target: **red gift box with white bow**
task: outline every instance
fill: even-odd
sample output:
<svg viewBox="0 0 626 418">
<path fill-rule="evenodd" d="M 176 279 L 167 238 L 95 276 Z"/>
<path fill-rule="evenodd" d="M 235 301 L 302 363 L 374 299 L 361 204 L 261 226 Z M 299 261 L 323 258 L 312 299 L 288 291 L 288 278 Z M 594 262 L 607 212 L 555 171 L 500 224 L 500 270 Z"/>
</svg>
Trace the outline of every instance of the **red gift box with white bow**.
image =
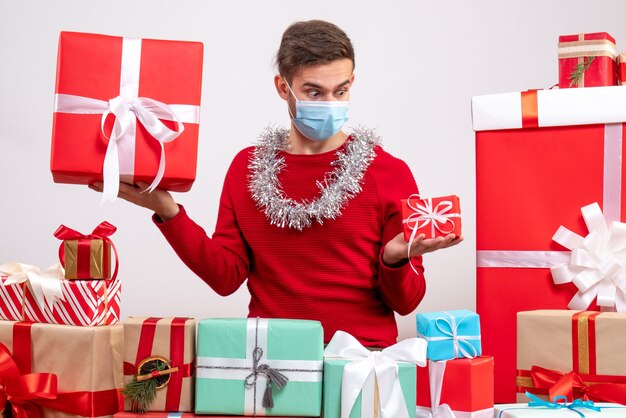
<svg viewBox="0 0 626 418">
<path fill-rule="evenodd" d="M 483 354 L 495 357 L 495 403 L 510 403 L 515 401 L 516 312 L 538 309 L 596 309 L 596 301 L 607 309 L 626 309 L 624 292 L 614 284 L 624 271 L 614 261 L 615 252 L 620 250 L 624 224 L 611 224 L 626 218 L 624 169 L 625 151 L 623 135 L 626 118 L 626 87 L 614 86 L 589 89 L 542 90 L 480 96 L 472 98 L 473 125 L 476 132 L 477 220 L 477 311 L 481 316 Z"/>
<path fill-rule="evenodd" d="M 430 198 L 423 198 L 417 195 L 413 195 L 406 199 L 402 199 L 401 203 L 403 220 L 403 227 L 405 240 L 408 241 L 419 234 L 424 234 L 426 238 L 433 238 L 450 234 L 461 235 L 461 228 L 460 205 L 459 198 L 454 195 Z"/>
<path fill-rule="evenodd" d="M 104 180 L 104 199 L 114 199 L 120 179 L 128 183 L 145 182 L 151 186 L 174 191 L 188 191 L 195 178 L 196 168 L 201 88 L 203 45 L 198 42 L 175 41 L 131 38 L 70 32 L 61 32 L 59 42 L 55 103 L 52 134 L 51 167 L 54 181 L 60 183 L 89 184 Z"/>
</svg>

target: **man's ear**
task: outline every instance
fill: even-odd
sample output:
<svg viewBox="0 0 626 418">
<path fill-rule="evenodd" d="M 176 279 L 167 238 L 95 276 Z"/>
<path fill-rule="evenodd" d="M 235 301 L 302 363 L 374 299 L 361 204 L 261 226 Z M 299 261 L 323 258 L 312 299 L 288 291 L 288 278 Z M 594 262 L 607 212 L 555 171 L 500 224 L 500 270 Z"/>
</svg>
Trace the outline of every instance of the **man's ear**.
<svg viewBox="0 0 626 418">
<path fill-rule="evenodd" d="M 288 87 L 285 80 L 280 74 L 276 74 L 274 78 L 274 82 L 276 90 L 279 96 L 284 100 L 288 100 L 289 98 L 289 92 Z"/>
</svg>

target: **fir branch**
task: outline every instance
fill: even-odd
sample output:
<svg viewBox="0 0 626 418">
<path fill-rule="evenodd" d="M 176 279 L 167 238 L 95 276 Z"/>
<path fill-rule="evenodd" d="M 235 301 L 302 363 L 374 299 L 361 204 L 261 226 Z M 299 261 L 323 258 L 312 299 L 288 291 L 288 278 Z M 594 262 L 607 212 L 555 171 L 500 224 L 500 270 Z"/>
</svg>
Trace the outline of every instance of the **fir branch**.
<svg viewBox="0 0 626 418">
<path fill-rule="evenodd" d="M 134 380 L 128 383 L 122 392 L 131 405 L 131 412 L 145 413 L 149 407 L 156 397 L 157 388 L 160 382 L 155 377 L 141 382 Z M 169 368 L 168 364 L 160 361 L 152 361 L 145 364 L 141 371 L 143 373 L 150 373 L 154 371 L 161 371 Z"/>
<path fill-rule="evenodd" d="M 569 79 L 570 83 L 570 87 L 574 87 L 580 85 L 581 80 L 583 80 L 584 74 L 589 68 L 592 62 L 595 60 L 595 56 L 593 57 L 589 57 L 581 63 L 577 64 L 573 71 L 570 74 Z"/>
</svg>

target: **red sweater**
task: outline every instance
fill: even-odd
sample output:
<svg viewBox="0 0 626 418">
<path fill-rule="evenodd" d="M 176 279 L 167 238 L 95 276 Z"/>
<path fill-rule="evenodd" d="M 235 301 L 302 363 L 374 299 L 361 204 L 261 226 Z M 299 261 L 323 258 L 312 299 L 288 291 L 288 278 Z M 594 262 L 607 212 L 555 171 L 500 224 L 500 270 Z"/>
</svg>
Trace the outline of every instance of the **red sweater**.
<svg viewBox="0 0 626 418">
<path fill-rule="evenodd" d="M 258 208 L 248 189 L 249 164 L 253 146 L 241 151 L 234 159 L 225 177 L 215 232 L 211 237 L 189 217 L 183 207 L 177 216 L 164 223 L 155 222 L 182 261 L 220 295 L 226 296 L 236 291 L 246 279 L 251 296 L 249 307 L 249 317 L 284 318 L 319 320 L 323 324 L 326 343 L 338 329 L 349 332 L 366 346 L 386 347 L 396 342 L 397 332 L 394 311 L 402 315 L 412 312 L 424 296 L 425 285 L 421 256 L 411 260 L 420 273 L 416 275 L 406 262 L 394 267 L 387 266 L 382 260 L 382 251 L 385 243 L 402 231 L 399 200 L 419 191 L 407 165 L 377 146 L 375 158 L 366 172 L 360 193 L 350 200 L 336 220 L 325 220 L 323 225 L 316 223 L 302 231 L 270 225 L 262 209 Z M 336 150 L 314 155 L 296 155 L 282 152 L 286 165 L 279 175 L 285 194 L 296 200 L 316 198 L 320 193 L 315 181 L 324 179 L 324 173 L 331 172 Z"/>
</svg>

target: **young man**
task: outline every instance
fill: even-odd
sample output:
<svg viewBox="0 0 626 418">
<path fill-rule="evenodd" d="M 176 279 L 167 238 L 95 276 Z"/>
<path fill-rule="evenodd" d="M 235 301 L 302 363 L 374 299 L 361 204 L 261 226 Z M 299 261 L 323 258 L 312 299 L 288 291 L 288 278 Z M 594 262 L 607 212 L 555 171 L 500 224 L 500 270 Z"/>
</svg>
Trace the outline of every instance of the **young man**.
<svg viewBox="0 0 626 418">
<path fill-rule="evenodd" d="M 412 312 L 424 296 L 425 288 L 421 254 L 458 244 L 463 238 L 451 236 L 429 240 L 419 235 L 410 249 L 414 271 L 409 264 L 407 243 L 403 240 L 400 201 L 419 191 L 407 165 L 382 149 L 375 134 L 367 129 L 354 130 L 349 136 L 340 129 L 346 121 L 351 87 L 354 81 L 354 52 L 350 40 L 340 28 L 328 22 L 314 20 L 295 23 L 285 31 L 277 55 L 278 74 L 273 81 L 279 96 L 285 101 L 292 120 L 291 129 L 266 129 L 257 146 L 244 149 L 234 159 L 225 177 L 215 232 L 210 238 L 164 190 L 140 193 L 147 185 L 120 185 L 120 197 L 155 212 L 154 221 L 183 262 L 219 294 L 225 296 L 234 293 L 246 279 L 251 296 L 249 311 L 250 317 L 288 318 L 321 320 L 327 342 L 338 329 L 349 332 L 367 346 L 385 347 L 396 342 L 397 332 L 394 311 L 402 315 Z M 90 186 L 101 191 L 101 184 Z"/>
</svg>

